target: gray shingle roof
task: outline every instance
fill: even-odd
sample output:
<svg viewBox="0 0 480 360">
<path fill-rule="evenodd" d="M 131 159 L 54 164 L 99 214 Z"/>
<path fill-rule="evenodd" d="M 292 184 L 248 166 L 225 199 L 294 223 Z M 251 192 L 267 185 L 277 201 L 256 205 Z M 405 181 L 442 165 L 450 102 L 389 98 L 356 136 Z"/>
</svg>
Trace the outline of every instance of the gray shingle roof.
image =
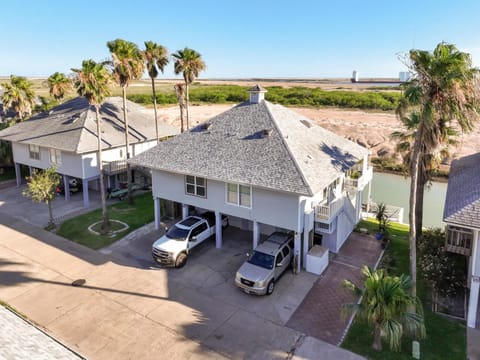
<svg viewBox="0 0 480 360">
<path fill-rule="evenodd" d="M 480 172 L 480 153 L 471 155 L 453 161 L 451 165 L 444 211 L 444 221 L 450 223 L 480 228 L 480 180 L 479 176 Z"/>
<path fill-rule="evenodd" d="M 0 139 L 19 143 L 32 144 L 77 153 L 85 153 L 97 150 L 96 122 L 95 110 L 88 103 L 84 97 L 77 97 L 54 108 L 49 112 L 39 114 L 26 121 L 17 124 L 0 132 Z M 106 149 L 125 145 L 122 97 L 109 97 L 102 105 L 100 109 L 100 115 L 102 119 L 102 132 L 103 148 Z M 156 135 L 155 130 L 154 117 L 141 106 L 127 100 L 127 105 L 129 128 L 129 139 L 131 143 L 142 142 L 155 139 Z M 159 123 L 159 132 L 162 137 L 178 134 L 177 128 L 167 124 Z"/>
<path fill-rule="evenodd" d="M 343 172 L 361 159 L 368 152 L 365 148 L 319 127 L 306 118 L 279 105 L 274 105 L 266 101 L 262 101 L 258 104 L 245 102 L 170 140 L 162 143 L 130 160 L 132 164 L 183 174 L 190 174 L 216 180 L 239 183 L 304 195 L 312 195 L 320 191 Z"/>
</svg>

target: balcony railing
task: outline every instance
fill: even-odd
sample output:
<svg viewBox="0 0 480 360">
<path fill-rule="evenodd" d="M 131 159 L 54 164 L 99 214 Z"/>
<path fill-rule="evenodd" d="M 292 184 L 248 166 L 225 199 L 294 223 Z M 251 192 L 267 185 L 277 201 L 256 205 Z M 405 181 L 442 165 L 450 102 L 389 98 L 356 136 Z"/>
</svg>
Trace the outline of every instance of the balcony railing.
<svg viewBox="0 0 480 360">
<path fill-rule="evenodd" d="M 109 175 L 113 175 L 125 172 L 127 169 L 127 164 L 126 160 L 117 160 L 115 161 L 107 162 L 103 162 L 103 170 L 104 174 Z"/>
<path fill-rule="evenodd" d="M 315 207 L 315 217 L 317 221 L 326 222 L 330 222 L 341 209 L 343 207 L 344 197 L 338 198 L 331 202 L 327 203 L 320 204 Z"/>
<path fill-rule="evenodd" d="M 471 230 L 463 228 L 451 226 L 448 226 L 446 232 L 446 249 L 447 251 L 464 255 L 469 256 L 471 255 L 471 250 L 473 238 L 473 234 Z"/>
<path fill-rule="evenodd" d="M 366 171 L 362 172 L 360 176 L 357 178 L 352 178 L 347 176 L 345 179 L 345 187 L 348 189 L 353 189 L 358 191 L 361 190 L 372 180 L 373 176 L 373 167 L 369 166 Z"/>
</svg>

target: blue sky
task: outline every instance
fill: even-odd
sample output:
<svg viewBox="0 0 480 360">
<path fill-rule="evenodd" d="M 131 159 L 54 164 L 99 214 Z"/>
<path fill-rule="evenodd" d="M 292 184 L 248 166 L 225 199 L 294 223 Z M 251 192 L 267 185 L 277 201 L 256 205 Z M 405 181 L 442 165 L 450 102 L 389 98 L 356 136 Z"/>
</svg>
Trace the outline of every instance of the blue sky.
<svg viewBox="0 0 480 360">
<path fill-rule="evenodd" d="M 198 0 L 194 1 L 136 0 L 86 0 L 82 1 L 64 0 L 13 0 L 1 2 L 1 23 L 0 77 L 12 74 L 27 76 L 48 76 L 56 71 L 69 72 L 71 67 L 79 67 L 83 59 L 103 60 L 110 57 L 105 42 L 118 38 L 130 40 L 142 47 L 145 40 L 151 40 L 166 46 L 171 53 L 186 46 L 201 52 L 208 68 L 200 77 L 211 78 L 276 77 L 350 77 L 353 69 L 359 70 L 361 77 L 394 77 L 405 68 L 396 56 L 413 48 L 432 49 L 441 41 L 453 43 L 461 50 L 471 53 L 476 66 L 480 66 L 480 1 L 476 0 L 316 0 L 258 0 L 228 1 Z M 169 65 L 164 77 L 173 78 L 172 66 Z"/>
</svg>

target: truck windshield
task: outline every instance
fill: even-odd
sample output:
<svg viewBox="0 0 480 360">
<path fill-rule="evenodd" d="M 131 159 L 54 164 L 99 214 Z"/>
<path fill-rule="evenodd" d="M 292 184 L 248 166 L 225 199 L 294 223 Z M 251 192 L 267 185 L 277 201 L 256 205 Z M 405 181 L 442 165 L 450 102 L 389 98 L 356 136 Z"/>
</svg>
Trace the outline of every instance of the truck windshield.
<svg viewBox="0 0 480 360">
<path fill-rule="evenodd" d="M 189 231 L 190 230 L 182 229 L 178 228 L 177 226 L 172 226 L 174 227 L 170 228 L 166 234 L 167 237 L 171 239 L 178 240 L 182 241 L 186 239 L 188 235 Z"/>
<path fill-rule="evenodd" d="M 253 253 L 247 261 L 248 263 L 265 268 L 266 269 L 273 269 L 274 265 L 274 257 L 275 256 L 256 251 L 253 252 Z"/>
</svg>

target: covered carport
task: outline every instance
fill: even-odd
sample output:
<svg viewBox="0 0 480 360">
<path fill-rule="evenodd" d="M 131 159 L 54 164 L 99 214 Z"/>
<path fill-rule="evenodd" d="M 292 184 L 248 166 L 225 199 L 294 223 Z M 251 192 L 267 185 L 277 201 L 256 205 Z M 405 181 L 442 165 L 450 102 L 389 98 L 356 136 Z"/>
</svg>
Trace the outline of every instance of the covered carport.
<svg viewBox="0 0 480 360">
<path fill-rule="evenodd" d="M 215 242 L 216 248 L 221 249 L 223 245 L 222 218 L 222 214 L 228 216 L 229 220 L 229 225 L 243 230 L 252 232 L 252 249 L 255 249 L 259 245 L 262 234 L 267 236 L 276 231 L 290 232 L 294 232 L 294 242 L 295 246 L 294 253 L 297 257 L 300 253 L 301 245 L 301 234 L 297 231 L 283 227 L 280 225 L 273 225 L 232 215 L 211 209 L 207 209 L 184 203 L 185 204 L 181 204 L 182 214 L 182 219 L 194 214 L 209 211 L 215 213 L 215 225 L 216 229 L 215 234 Z M 164 214 L 161 213 L 160 198 L 154 196 L 154 206 L 155 228 L 156 230 L 160 229 L 161 219 Z M 300 261 L 296 261 L 298 273 L 301 267 Z M 195 211 L 192 213 L 192 208 Z"/>
</svg>

